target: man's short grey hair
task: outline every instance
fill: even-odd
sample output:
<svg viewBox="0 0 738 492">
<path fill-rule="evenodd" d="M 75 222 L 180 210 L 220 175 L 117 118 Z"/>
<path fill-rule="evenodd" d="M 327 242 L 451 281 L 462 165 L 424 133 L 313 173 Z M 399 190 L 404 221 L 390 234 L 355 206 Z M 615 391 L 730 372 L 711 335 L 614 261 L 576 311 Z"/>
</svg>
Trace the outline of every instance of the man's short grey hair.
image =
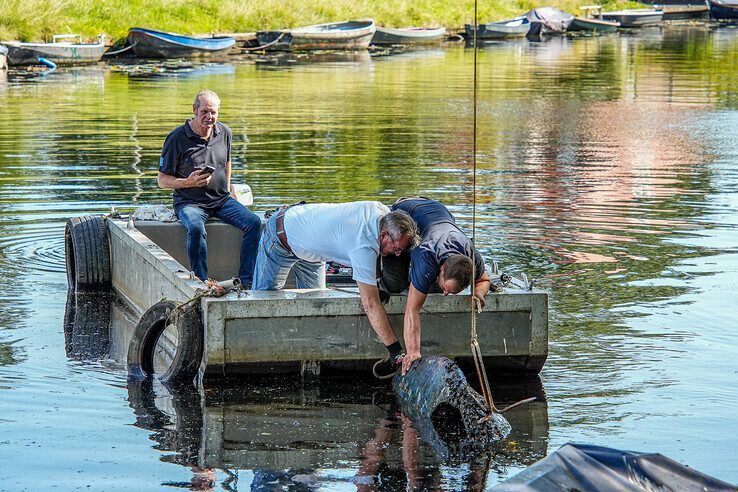
<svg viewBox="0 0 738 492">
<path fill-rule="evenodd" d="M 197 110 L 203 100 L 207 100 L 215 103 L 219 109 L 221 101 L 219 97 L 214 91 L 210 90 L 200 90 L 196 95 L 193 104 L 193 109 Z"/>
<path fill-rule="evenodd" d="M 405 236 L 410 237 L 409 249 L 417 246 L 420 242 L 419 230 L 416 223 L 408 213 L 402 210 L 396 210 L 385 215 L 379 220 L 380 231 L 387 231 L 390 237 L 394 241 L 398 241 Z"/>
</svg>

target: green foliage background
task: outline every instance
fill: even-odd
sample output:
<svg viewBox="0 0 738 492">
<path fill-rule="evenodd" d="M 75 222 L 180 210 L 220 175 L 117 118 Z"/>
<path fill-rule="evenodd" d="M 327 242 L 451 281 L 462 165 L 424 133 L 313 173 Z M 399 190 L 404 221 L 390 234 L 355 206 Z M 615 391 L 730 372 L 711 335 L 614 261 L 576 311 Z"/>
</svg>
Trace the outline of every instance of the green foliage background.
<svg viewBox="0 0 738 492">
<path fill-rule="evenodd" d="M 310 0 L 118 0 L 0 0 L 0 40 L 44 41 L 54 34 L 75 33 L 91 37 L 103 32 L 114 41 L 123 38 L 130 27 L 143 27 L 187 34 L 250 32 L 261 29 L 280 28 L 351 19 L 372 17 L 380 25 L 400 27 L 411 26 L 459 28 L 473 19 L 474 0 Z M 479 3 L 479 22 L 486 22 L 508 18 L 542 5 L 550 5 L 575 14 L 583 4 L 591 4 L 593 0 L 484 0 Z M 608 10 L 638 3 L 610 0 L 603 4 Z"/>
</svg>

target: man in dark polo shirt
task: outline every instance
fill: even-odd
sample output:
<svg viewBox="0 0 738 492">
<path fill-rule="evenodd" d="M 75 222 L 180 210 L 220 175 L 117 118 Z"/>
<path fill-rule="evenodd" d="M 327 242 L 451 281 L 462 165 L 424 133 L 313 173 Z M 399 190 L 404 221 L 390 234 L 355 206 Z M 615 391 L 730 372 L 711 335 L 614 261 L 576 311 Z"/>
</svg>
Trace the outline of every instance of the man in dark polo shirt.
<svg viewBox="0 0 738 492">
<path fill-rule="evenodd" d="M 261 219 L 231 196 L 231 150 L 232 132 L 227 126 L 217 121 L 220 104 L 220 98 L 213 91 L 203 90 L 196 95 L 193 105 L 194 116 L 172 131 L 165 140 L 159 165 L 158 182 L 159 187 L 173 190 L 175 213 L 187 230 L 187 251 L 191 269 L 200 280 L 207 279 L 207 251 L 205 221 L 213 216 L 240 229 L 243 233 L 241 251 L 239 277 L 244 287 L 251 288 L 255 263 L 261 231 Z"/>
<path fill-rule="evenodd" d="M 477 250 L 473 248 L 471 241 L 457 226 L 454 218 L 445 206 L 437 201 L 424 198 L 401 198 L 392 206 L 392 210 L 405 210 L 416 222 L 420 232 L 421 240 L 420 245 L 400 256 L 382 257 L 380 288 L 390 293 L 399 293 L 408 288 L 408 295 L 404 319 L 404 339 L 406 347 L 406 353 L 402 360 L 402 373 L 406 374 L 415 360 L 420 359 L 420 310 L 428 294 L 434 292 L 442 293 L 446 295 L 459 293 L 471 283 L 472 269 L 472 257 L 475 265 L 474 296 L 483 308 L 485 298 L 490 288 L 490 279 L 485 270 L 484 260 Z"/>
</svg>

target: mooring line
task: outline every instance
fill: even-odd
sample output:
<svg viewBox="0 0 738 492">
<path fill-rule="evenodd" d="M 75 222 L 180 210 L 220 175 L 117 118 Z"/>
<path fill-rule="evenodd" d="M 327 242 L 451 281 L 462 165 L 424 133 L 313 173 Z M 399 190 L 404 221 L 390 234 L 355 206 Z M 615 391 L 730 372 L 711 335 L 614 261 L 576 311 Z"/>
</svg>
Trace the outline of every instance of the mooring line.
<svg viewBox="0 0 738 492">
<path fill-rule="evenodd" d="M 481 390 L 487 406 L 488 415 L 479 420 L 482 421 L 489 420 L 494 412 L 501 414 L 519 406 L 537 400 L 534 397 L 519 401 L 501 409 L 496 408 L 492 396 L 488 378 L 486 374 L 483 357 L 477 335 L 477 312 L 481 312 L 481 304 L 475 297 L 476 263 L 474 251 L 476 251 L 476 229 L 477 159 L 477 136 L 478 78 L 478 40 L 477 36 L 478 26 L 478 0 L 474 0 L 473 38 L 473 102 L 472 173 L 472 272 L 470 290 L 471 322 L 471 350 L 477 373 Z"/>
</svg>

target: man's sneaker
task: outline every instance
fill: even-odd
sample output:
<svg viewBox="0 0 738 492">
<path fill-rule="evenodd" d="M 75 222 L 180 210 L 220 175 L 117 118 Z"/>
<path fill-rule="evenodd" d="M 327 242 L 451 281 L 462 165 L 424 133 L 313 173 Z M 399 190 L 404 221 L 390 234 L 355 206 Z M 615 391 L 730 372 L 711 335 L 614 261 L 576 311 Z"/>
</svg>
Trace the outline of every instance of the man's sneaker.
<svg viewBox="0 0 738 492">
<path fill-rule="evenodd" d="M 391 296 L 387 291 L 380 289 L 379 290 L 379 297 L 382 304 L 387 304 L 390 300 Z"/>
<path fill-rule="evenodd" d="M 379 379 L 387 379 L 392 377 L 399 372 L 404 354 L 400 354 L 391 361 L 389 356 L 383 358 L 376 362 L 372 368 L 372 372 L 375 377 Z"/>
</svg>

